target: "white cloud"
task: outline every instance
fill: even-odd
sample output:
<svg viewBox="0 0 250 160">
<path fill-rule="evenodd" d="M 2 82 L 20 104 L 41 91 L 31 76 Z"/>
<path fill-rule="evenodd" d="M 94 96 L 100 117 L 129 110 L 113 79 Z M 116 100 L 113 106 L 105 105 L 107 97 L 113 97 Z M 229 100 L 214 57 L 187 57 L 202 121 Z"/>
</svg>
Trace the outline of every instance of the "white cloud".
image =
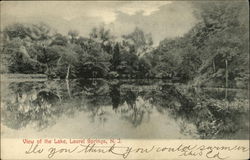
<svg viewBox="0 0 250 160">
<path fill-rule="evenodd" d="M 128 2 L 128 1 L 124 2 L 98 1 L 94 2 L 86 1 L 87 2 L 81 1 L 66 1 L 68 2 L 63 1 L 59 2 L 53 1 L 13 1 L 7 2 L 7 1 L 2 3 L 1 9 L 3 9 L 3 13 L 7 14 L 11 16 L 15 16 L 17 18 L 21 18 L 33 16 L 33 17 L 38 16 L 36 17 L 46 16 L 59 17 L 68 20 L 83 16 L 96 17 L 101 17 L 105 23 L 109 23 L 116 20 L 116 12 L 119 11 L 127 14 L 132 15 L 139 11 L 143 11 L 144 15 L 149 15 L 153 12 L 158 10 L 160 6 L 171 3 L 170 1 L 139 1 Z"/>
<path fill-rule="evenodd" d="M 144 15 L 149 15 L 153 12 L 159 10 L 159 7 L 164 5 L 172 3 L 171 1 L 145 1 L 143 2 L 139 1 L 135 1 L 124 5 L 117 9 L 119 11 L 123 12 L 127 14 L 132 15 L 136 14 L 136 12 L 141 12 L 142 10 L 143 14 Z"/>
<path fill-rule="evenodd" d="M 100 11 L 93 10 L 89 11 L 89 16 L 94 17 L 101 17 L 105 23 L 109 23 L 113 22 L 116 18 L 116 13 L 112 10 L 108 10 L 102 9 L 104 10 L 98 10 Z"/>
<path fill-rule="evenodd" d="M 14 22 L 29 23 L 35 23 L 42 22 L 46 23 L 57 30 L 59 33 L 66 34 L 71 29 L 75 29 L 79 31 L 82 36 L 88 36 L 88 35 L 92 28 L 104 23 L 109 27 L 114 34 L 118 36 L 132 32 L 135 27 L 139 27 L 148 33 L 152 33 L 154 42 L 157 43 L 166 37 L 174 37 L 183 35 L 186 32 L 192 27 L 195 22 L 192 12 L 192 8 L 187 2 L 181 1 L 179 2 L 161 1 L 89 1 L 17 1 L 5 1 L 1 3 L 1 28 Z"/>
</svg>

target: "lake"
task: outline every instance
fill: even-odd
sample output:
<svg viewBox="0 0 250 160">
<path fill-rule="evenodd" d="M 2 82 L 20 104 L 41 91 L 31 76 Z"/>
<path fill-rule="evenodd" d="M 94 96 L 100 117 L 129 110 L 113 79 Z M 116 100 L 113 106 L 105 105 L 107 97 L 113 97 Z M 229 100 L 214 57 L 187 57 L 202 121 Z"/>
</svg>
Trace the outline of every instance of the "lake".
<svg viewBox="0 0 250 160">
<path fill-rule="evenodd" d="M 1 83 L 1 134 L 2 138 L 41 138 L 45 137 L 50 138 L 95 138 L 160 139 L 249 139 L 249 99 L 248 90 L 230 89 L 190 87 L 182 84 L 174 84 L 161 80 L 116 80 L 94 79 L 77 79 L 75 80 L 59 80 L 15 82 L 7 81 Z"/>
</svg>

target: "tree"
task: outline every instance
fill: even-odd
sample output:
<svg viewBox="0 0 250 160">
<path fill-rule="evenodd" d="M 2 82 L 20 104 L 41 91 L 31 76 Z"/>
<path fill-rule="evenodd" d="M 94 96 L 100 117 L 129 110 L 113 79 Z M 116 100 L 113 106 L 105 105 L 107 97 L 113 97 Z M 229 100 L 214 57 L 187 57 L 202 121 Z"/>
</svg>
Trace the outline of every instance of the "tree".
<svg viewBox="0 0 250 160">
<path fill-rule="evenodd" d="M 110 69 L 111 64 L 110 63 L 111 55 L 110 55 L 102 48 L 102 44 L 90 39 L 82 39 L 81 46 L 81 50 L 80 48 L 77 52 L 78 57 L 77 55 L 78 62 L 77 65 L 78 66 L 77 73 L 79 77 L 105 77 L 108 73 Z"/>
<path fill-rule="evenodd" d="M 151 52 L 152 56 L 149 57 L 147 54 L 146 57 L 150 58 L 149 62 L 150 62 L 152 67 L 151 71 L 155 74 L 156 77 L 161 78 L 172 78 L 176 75 L 181 64 L 183 59 L 183 55 L 185 54 L 185 39 L 183 38 L 176 38 L 172 39 L 166 39 L 160 42 L 159 46 Z"/>
<path fill-rule="evenodd" d="M 91 39 L 103 45 L 102 46 L 102 47 L 106 47 L 104 46 L 110 45 L 111 41 L 115 38 L 114 37 L 111 33 L 109 29 L 104 28 L 103 24 L 102 26 L 98 27 L 100 28 L 94 27 L 92 30 L 90 34 L 90 39 Z"/>
<path fill-rule="evenodd" d="M 35 24 L 28 24 L 14 23 L 4 28 L 3 33 L 4 31 L 4 36 L 5 38 L 10 40 L 14 38 L 26 39 L 30 39 L 34 41 L 39 41 L 49 39 L 52 35 L 53 34 L 50 27 L 47 25 L 43 23 Z"/>
<path fill-rule="evenodd" d="M 77 38 L 79 34 L 80 33 L 76 30 L 70 30 L 68 33 L 69 37 L 70 35 L 71 41 L 70 39 L 71 43 L 75 43 Z"/>
<path fill-rule="evenodd" d="M 114 48 L 113 54 L 112 63 L 113 70 L 116 70 L 118 65 L 120 64 L 120 52 L 119 45 L 117 42 Z"/>
<path fill-rule="evenodd" d="M 67 79 L 77 76 L 75 75 L 76 69 L 76 65 L 78 62 L 77 58 L 77 54 L 78 53 L 74 52 L 74 48 L 73 45 L 67 45 L 67 47 L 58 46 L 54 46 L 52 47 L 55 52 L 60 56 L 58 57 L 57 57 L 56 61 L 55 65 L 56 63 L 55 69 L 56 75 L 61 76 L 59 77 Z"/>
<path fill-rule="evenodd" d="M 151 34 L 144 34 L 144 32 L 140 29 L 137 26 L 134 31 L 131 33 L 127 35 L 124 35 L 122 36 L 124 40 L 123 45 L 128 47 L 129 52 L 134 53 L 139 56 L 144 54 L 149 47 L 152 46 L 153 42 Z"/>
<path fill-rule="evenodd" d="M 10 62 L 8 66 L 10 72 L 27 73 L 41 73 L 45 71 L 45 64 L 42 63 L 37 60 L 38 53 L 36 50 L 36 46 L 46 42 L 51 38 L 51 28 L 46 25 L 41 23 L 39 24 L 25 24 L 15 23 L 4 28 L 3 31 L 3 47 L 4 55 L 6 52 L 9 56 L 10 57 L 6 60 Z"/>
<path fill-rule="evenodd" d="M 180 65 L 179 64 L 178 72 L 177 76 L 180 77 L 180 81 L 183 82 L 187 82 L 194 79 L 197 74 L 198 74 L 198 70 L 202 62 L 201 61 L 199 58 L 199 54 L 198 54 L 196 49 L 191 46 L 187 46 L 184 48 L 184 52 L 183 59 Z"/>
<path fill-rule="evenodd" d="M 199 72 L 208 76 L 217 78 L 216 82 L 223 81 L 225 85 L 223 87 L 235 86 L 237 77 L 242 77 L 235 72 L 239 68 L 243 69 L 237 73 L 245 73 L 249 70 L 242 66 L 247 63 L 242 61 L 241 57 L 246 57 L 248 50 L 247 44 L 244 42 L 249 40 L 247 20 L 244 18 L 247 14 L 247 7 L 245 7 L 245 2 L 236 3 L 234 2 L 220 2 L 216 3 L 212 2 L 200 3 L 195 3 L 195 4 L 199 10 L 198 14 L 195 15 L 201 19 L 199 26 L 195 26 L 196 30 L 193 30 L 194 36 L 191 36 L 193 40 L 193 46 L 195 46 L 200 50 L 202 62 L 201 69 L 200 67 Z M 237 63 L 241 60 L 241 64 Z M 212 68 L 212 72 L 208 69 Z M 233 66 L 235 64 L 239 65 Z"/>
<path fill-rule="evenodd" d="M 67 37 L 64 36 L 60 34 L 56 34 L 53 39 L 53 40 L 50 45 L 51 46 L 55 45 L 66 46 L 68 42 L 68 41 Z"/>
</svg>

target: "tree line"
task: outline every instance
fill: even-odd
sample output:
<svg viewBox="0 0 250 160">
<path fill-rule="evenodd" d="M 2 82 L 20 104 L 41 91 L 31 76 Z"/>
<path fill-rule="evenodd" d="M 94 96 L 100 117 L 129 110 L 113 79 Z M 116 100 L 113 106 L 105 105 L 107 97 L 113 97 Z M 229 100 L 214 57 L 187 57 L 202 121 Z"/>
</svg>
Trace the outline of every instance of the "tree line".
<svg viewBox="0 0 250 160">
<path fill-rule="evenodd" d="M 63 35 L 57 32 L 45 24 L 24 24 L 18 23 L 7 26 L 1 31 L 2 41 L 1 47 L 2 59 L 5 63 L 5 67 L 2 68 L 2 72 L 31 74 L 38 73 L 46 74 L 52 78 L 58 77 L 61 78 L 123 78 L 129 79 L 148 78 L 153 78 L 168 79 L 174 82 L 189 83 L 189 84 L 222 87 L 230 87 L 247 88 L 249 79 L 249 63 L 248 54 L 249 50 L 248 45 L 249 40 L 248 11 L 247 2 L 235 2 L 192 2 L 195 9 L 194 14 L 198 21 L 189 32 L 180 37 L 172 38 L 167 38 L 161 41 L 158 46 L 153 46 L 153 42 L 151 34 L 147 34 L 141 29 L 136 27 L 132 33 L 122 36 L 118 38 L 112 35 L 111 31 L 103 26 L 94 28 L 92 30 L 88 37 L 83 37 L 75 30 L 70 30 L 67 35 Z"/>
</svg>

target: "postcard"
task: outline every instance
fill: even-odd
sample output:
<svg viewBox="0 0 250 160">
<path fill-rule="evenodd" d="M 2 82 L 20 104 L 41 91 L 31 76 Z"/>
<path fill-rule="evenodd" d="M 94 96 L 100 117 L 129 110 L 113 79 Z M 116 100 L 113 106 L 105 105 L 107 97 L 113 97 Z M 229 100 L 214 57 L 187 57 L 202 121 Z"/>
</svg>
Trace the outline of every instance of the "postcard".
<svg viewBox="0 0 250 160">
<path fill-rule="evenodd" d="M 249 159 L 249 6 L 248 1 L 243 0 L 233 1 L 204 1 L 1 1 L 1 69 L 1 159 L 5 160 L 32 159 L 114 159 L 118 160 L 131 159 L 174 159 L 178 160 L 187 159 L 227 160 L 236 159 Z"/>
</svg>

